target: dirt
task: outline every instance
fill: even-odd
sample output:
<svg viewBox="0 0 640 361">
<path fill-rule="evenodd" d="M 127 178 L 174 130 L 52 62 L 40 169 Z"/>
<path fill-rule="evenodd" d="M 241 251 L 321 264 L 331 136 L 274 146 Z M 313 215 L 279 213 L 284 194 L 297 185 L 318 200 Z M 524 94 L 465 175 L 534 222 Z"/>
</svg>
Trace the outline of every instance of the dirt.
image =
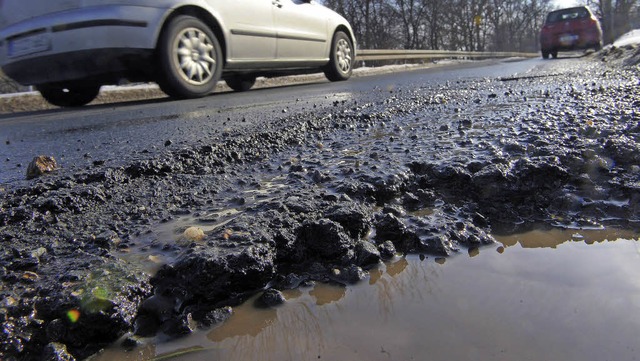
<svg viewBox="0 0 640 361">
<path fill-rule="evenodd" d="M 372 90 L 368 98 L 339 101 L 329 109 L 291 114 L 275 123 L 211 136 L 205 145 L 175 149 L 167 156 L 133 162 L 123 167 L 109 168 L 97 163 L 93 169 L 73 174 L 62 172 L 41 177 L 28 187 L 0 189 L 0 265 L 3 330 L 0 345 L 3 360 L 84 359 L 124 335 L 123 347 L 132 348 L 154 335 L 178 337 L 225 321 L 234 306 L 263 290 L 270 289 L 264 307 L 274 307 L 282 301 L 277 292 L 316 282 L 351 284 L 367 278 L 369 268 L 397 254 L 417 253 L 427 257 L 445 257 L 496 242 L 490 234 L 507 234 L 537 227 L 638 229 L 640 220 L 640 135 L 637 48 L 631 47 L 585 57 L 554 73 L 539 72 L 516 78 L 468 79 L 454 83 Z M 184 231 L 193 226 L 202 228 L 205 237 L 185 238 Z"/>
</svg>

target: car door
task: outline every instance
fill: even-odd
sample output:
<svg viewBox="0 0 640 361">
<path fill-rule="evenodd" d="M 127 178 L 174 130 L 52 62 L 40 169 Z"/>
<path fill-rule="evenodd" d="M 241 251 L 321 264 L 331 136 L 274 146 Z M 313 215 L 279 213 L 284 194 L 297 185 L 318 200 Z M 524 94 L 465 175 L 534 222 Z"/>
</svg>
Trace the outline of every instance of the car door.
<svg viewBox="0 0 640 361">
<path fill-rule="evenodd" d="M 230 62 L 244 62 L 268 61 L 276 59 L 276 30 L 274 25 L 272 0 L 246 0 L 216 1 L 208 0 L 215 10 L 220 13 L 220 17 L 228 30 L 228 53 Z"/>
<path fill-rule="evenodd" d="M 305 60 L 326 58 L 327 41 L 329 41 L 327 31 L 327 25 L 328 19 L 325 14 L 325 8 L 314 3 L 314 1 L 294 0 L 272 0 L 274 7 L 274 20 L 277 31 L 277 58 L 280 60 Z"/>
</svg>

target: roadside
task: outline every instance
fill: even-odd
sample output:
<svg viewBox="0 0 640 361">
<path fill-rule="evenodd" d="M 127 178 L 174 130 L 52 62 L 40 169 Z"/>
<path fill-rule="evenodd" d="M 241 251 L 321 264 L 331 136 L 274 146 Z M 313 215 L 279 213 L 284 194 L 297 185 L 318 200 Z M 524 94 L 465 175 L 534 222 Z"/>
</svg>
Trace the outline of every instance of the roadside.
<svg viewBox="0 0 640 361">
<path fill-rule="evenodd" d="M 123 86 L 120 87 L 110 86 L 103 87 L 99 95 L 91 104 L 101 104 L 127 102 L 143 100 L 167 98 L 166 94 L 161 91 L 155 83 L 145 85 Z M 0 114 L 56 109 L 57 107 L 48 103 L 36 92 L 25 92 L 12 94 L 0 95 Z M 353 77 L 357 77 L 378 74 L 434 67 L 463 61 L 459 60 L 447 60 L 443 61 L 375 67 L 359 67 L 354 70 Z M 323 74 L 300 75 L 272 78 L 258 78 L 253 88 L 264 88 L 323 81 L 327 80 Z M 231 91 L 222 80 L 215 91 L 220 92 Z"/>
</svg>

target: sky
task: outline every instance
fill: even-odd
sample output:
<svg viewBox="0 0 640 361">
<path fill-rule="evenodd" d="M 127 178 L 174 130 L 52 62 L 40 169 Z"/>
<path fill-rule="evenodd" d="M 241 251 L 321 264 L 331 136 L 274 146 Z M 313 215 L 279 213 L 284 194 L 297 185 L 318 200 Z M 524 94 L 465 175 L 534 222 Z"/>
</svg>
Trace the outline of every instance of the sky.
<svg viewBox="0 0 640 361">
<path fill-rule="evenodd" d="M 556 0 L 552 2 L 555 3 L 553 4 L 560 8 L 571 7 L 577 5 L 577 2 L 574 0 Z"/>
</svg>

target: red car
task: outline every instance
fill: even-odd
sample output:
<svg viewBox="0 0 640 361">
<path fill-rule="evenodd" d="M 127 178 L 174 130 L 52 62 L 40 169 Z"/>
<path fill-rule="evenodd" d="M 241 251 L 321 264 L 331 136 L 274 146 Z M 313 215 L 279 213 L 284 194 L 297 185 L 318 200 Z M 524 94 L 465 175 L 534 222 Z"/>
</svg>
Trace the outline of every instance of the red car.
<svg viewBox="0 0 640 361">
<path fill-rule="evenodd" d="M 540 33 L 540 41 L 542 57 L 547 60 L 550 54 L 553 58 L 557 58 L 558 51 L 575 50 L 583 50 L 592 48 L 597 51 L 602 48 L 602 29 L 599 21 L 587 6 L 581 6 L 553 11 L 548 14 L 545 22 Z"/>
</svg>

